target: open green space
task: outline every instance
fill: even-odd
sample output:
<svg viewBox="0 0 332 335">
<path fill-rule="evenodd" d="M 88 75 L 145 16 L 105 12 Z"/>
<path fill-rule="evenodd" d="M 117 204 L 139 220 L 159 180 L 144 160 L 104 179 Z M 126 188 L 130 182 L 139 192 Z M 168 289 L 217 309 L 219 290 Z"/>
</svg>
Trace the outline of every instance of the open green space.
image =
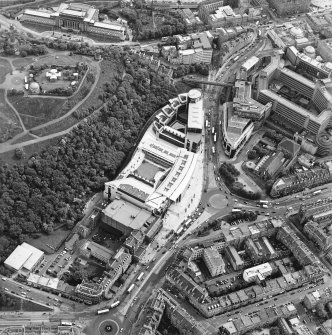
<svg viewBox="0 0 332 335">
<path fill-rule="evenodd" d="M 18 138 L 14 141 L 11 143 L 15 144 L 20 143 L 24 143 L 24 142 L 36 139 L 35 137 L 29 134 L 26 134 Z"/>
<path fill-rule="evenodd" d="M 119 65 L 121 64 L 106 60 L 103 60 L 100 64 L 100 76 L 95 88 L 91 93 L 88 99 L 82 104 L 78 110 L 80 112 L 86 110 L 90 108 L 94 108 L 96 109 L 100 107 L 103 103 L 100 97 L 105 90 L 105 85 L 110 85 L 114 82 L 114 78 L 123 72 L 123 69 Z"/>
<path fill-rule="evenodd" d="M 57 118 L 63 115 L 62 107 L 66 99 L 52 98 L 42 98 L 18 96 L 8 96 L 8 99 L 16 109 L 20 115 L 24 124 L 27 129 L 30 129 L 34 127 L 42 124 Z"/>
<path fill-rule="evenodd" d="M 0 153 L 0 165 L 5 164 L 12 165 L 20 163 L 25 164 L 34 153 L 40 152 L 44 149 L 51 145 L 54 145 L 58 143 L 61 136 L 58 137 L 56 137 L 44 141 L 29 145 L 23 147 L 24 155 L 25 156 L 21 159 L 17 159 L 15 156 L 15 150 L 8 151 L 3 153 Z"/>
<path fill-rule="evenodd" d="M 13 59 L 12 63 L 13 65 L 16 69 L 20 69 L 23 66 L 24 67 L 33 62 L 33 59 L 31 57 L 28 57 L 24 58 L 19 58 Z"/>
<path fill-rule="evenodd" d="M 18 118 L 13 110 L 7 103 L 5 100 L 5 90 L 1 89 L 0 90 L 0 142 L 4 142 L 11 138 L 22 131 L 22 129 Z"/>
<path fill-rule="evenodd" d="M 12 295 L 6 294 L 4 294 L 4 298 L 2 295 L 1 298 L 0 311 L 18 311 L 39 312 L 48 312 L 53 311 L 52 309 L 47 307 L 24 299 L 24 300 L 18 297 Z"/>
<path fill-rule="evenodd" d="M 34 236 L 37 238 L 31 238 L 27 240 L 27 244 L 28 243 L 41 250 L 49 254 L 54 253 L 54 251 L 58 249 L 68 236 L 70 232 L 70 230 L 66 230 L 66 229 L 61 228 L 54 231 L 49 234 L 39 234 L 39 236 Z"/>
<path fill-rule="evenodd" d="M 32 133 L 38 136 L 42 137 L 48 135 L 57 133 L 65 130 L 78 123 L 77 119 L 71 115 L 70 115 L 65 118 L 55 123 L 36 130 L 33 130 Z"/>
<path fill-rule="evenodd" d="M 11 72 L 11 70 L 12 70 L 9 62 L 5 59 L 0 58 L 0 84 L 2 84 L 5 80 L 7 74 Z"/>
<path fill-rule="evenodd" d="M 68 56 L 68 52 L 60 54 L 58 53 L 49 54 L 44 56 L 38 57 L 38 60 L 34 62 L 34 66 L 40 66 L 46 64 L 46 65 L 69 66 L 75 66 L 77 62 L 86 62 L 90 59 L 85 58 L 85 57 L 80 55 Z"/>
</svg>

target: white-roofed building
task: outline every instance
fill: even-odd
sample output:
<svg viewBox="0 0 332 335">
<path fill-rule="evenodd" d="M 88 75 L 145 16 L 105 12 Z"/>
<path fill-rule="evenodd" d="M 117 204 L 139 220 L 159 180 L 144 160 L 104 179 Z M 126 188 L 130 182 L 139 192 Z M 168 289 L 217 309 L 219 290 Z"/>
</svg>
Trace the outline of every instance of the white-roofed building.
<svg viewBox="0 0 332 335">
<path fill-rule="evenodd" d="M 126 21 L 100 22 L 99 19 L 99 10 L 90 5 L 81 3 L 61 3 L 58 7 L 48 10 L 41 9 L 37 10 L 25 9 L 20 19 L 21 22 L 26 22 L 30 24 L 41 25 L 59 28 L 63 31 L 76 32 L 85 32 L 89 34 L 115 38 L 121 40 L 125 39 L 127 31 Z"/>
<path fill-rule="evenodd" d="M 269 263 L 265 263 L 254 267 L 244 270 L 243 275 L 243 279 L 248 282 L 257 281 L 261 281 L 265 280 L 266 277 L 272 274 L 272 268 L 270 264 Z"/>
<path fill-rule="evenodd" d="M 258 57 L 254 56 L 252 56 L 241 65 L 241 70 L 245 71 L 247 74 L 250 71 L 259 63 L 260 59 Z"/>
<path fill-rule="evenodd" d="M 25 272 L 31 272 L 41 263 L 44 258 L 44 253 L 38 249 L 24 242 L 23 241 L 22 245 L 17 246 L 16 248 L 5 261 L 4 265 L 11 270 L 16 271 L 21 270 Z"/>
<path fill-rule="evenodd" d="M 245 144 L 250 138 L 254 129 L 254 123 L 249 119 L 239 117 L 233 114 L 233 108 L 228 104 L 224 104 L 223 107 L 224 108 L 223 115 L 223 145 L 226 155 L 232 158 L 240 151 Z"/>
<path fill-rule="evenodd" d="M 204 249 L 203 255 L 203 259 L 212 277 L 214 277 L 219 275 L 223 273 L 225 273 L 225 263 L 221 255 L 216 248 L 212 247 Z"/>
</svg>

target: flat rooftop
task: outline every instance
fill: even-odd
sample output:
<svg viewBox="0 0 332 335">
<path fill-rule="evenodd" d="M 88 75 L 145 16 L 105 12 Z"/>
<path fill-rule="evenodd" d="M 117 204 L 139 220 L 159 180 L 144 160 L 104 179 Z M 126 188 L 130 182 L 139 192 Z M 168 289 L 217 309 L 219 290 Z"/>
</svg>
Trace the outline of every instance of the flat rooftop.
<svg viewBox="0 0 332 335">
<path fill-rule="evenodd" d="M 125 201 L 121 199 L 120 200 L 116 199 L 106 207 L 103 211 L 104 215 L 111 218 L 116 221 L 134 230 L 139 230 L 143 225 L 151 216 L 150 212 L 135 205 L 129 202 Z"/>
<path fill-rule="evenodd" d="M 198 129 L 202 130 L 204 125 L 204 118 L 203 105 L 203 101 L 202 99 L 194 103 L 189 103 L 188 106 L 188 128 L 194 129 Z"/>
</svg>

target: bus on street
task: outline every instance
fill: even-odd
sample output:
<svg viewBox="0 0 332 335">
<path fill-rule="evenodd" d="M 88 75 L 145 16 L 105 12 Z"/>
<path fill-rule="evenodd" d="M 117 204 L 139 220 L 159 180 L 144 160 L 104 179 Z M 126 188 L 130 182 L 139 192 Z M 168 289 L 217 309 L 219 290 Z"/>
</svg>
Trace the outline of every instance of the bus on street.
<svg viewBox="0 0 332 335">
<path fill-rule="evenodd" d="M 72 326 L 72 322 L 66 321 L 61 321 L 61 326 Z"/>
<path fill-rule="evenodd" d="M 110 305 L 110 308 L 114 308 L 120 304 L 120 301 L 118 300 L 116 301 Z"/>
<path fill-rule="evenodd" d="M 141 272 L 139 276 L 137 277 L 137 281 L 140 281 L 143 277 L 144 276 L 144 272 Z"/>
<path fill-rule="evenodd" d="M 109 309 L 102 309 L 104 310 L 99 310 L 97 311 L 97 315 L 100 315 L 105 314 L 109 312 Z"/>
<path fill-rule="evenodd" d="M 132 284 L 127 291 L 129 293 L 131 293 L 132 289 L 133 290 L 135 286 L 136 285 Z"/>
<path fill-rule="evenodd" d="M 312 193 L 314 196 L 319 194 L 323 191 L 321 190 L 317 190 Z"/>
</svg>

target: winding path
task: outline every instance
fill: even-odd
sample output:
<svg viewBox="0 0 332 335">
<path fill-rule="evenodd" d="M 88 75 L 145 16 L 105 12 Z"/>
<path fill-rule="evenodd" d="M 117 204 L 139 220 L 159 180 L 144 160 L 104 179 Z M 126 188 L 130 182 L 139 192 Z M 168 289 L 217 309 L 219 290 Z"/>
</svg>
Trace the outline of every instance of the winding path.
<svg viewBox="0 0 332 335">
<path fill-rule="evenodd" d="M 7 97 L 7 89 L 4 85 L 4 99 L 7 104 L 11 107 L 18 119 L 20 123 L 20 125 L 23 130 L 23 132 L 18 134 L 19 135 L 26 132 L 27 130 L 21 118 L 19 113 L 18 113 L 16 109 L 9 101 Z M 12 61 L 13 59 L 2 57 L 0 57 L 0 59 L 2 59 L 7 60 L 11 67 L 11 68 L 12 73 L 15 69 L 12 63 Z M 6 81 L 5 79 L 4 84 Z"/>
<path fill-rule="evenodd" d="M 18 116 L 24 130 L 23 132 L 15 136 L 10 140 L 4 143 L 0 143 L 0 153 L 2 153 L 16 149 L 25 146 L 33 144 L 67 134 L 71 130 L 76 127 L 79 121 L 74 125 L 66 129 L 66 130 L 55 133 L 41 137 L 31 134 L 31 130 L 37 130 L 56 123 L 64 119 L 69 116 L 79 108 L 90 96 L 94 90 L 99 80 L 101 70 L 99 64 L 97 64 L 97 71 L 95 81 L 91 87 L 88 95 L 64 115 L 58 118 L 43 124 L 35 127 L 28 130 L 24 127 L 23 123 L 18 113 L 14 107 L 8 102 Z M 37 137 L 36 139 L 27 141 L 20 143 L 13 143 L 20 138 L 26 135 L 27 134 Z"/>
</svg>

